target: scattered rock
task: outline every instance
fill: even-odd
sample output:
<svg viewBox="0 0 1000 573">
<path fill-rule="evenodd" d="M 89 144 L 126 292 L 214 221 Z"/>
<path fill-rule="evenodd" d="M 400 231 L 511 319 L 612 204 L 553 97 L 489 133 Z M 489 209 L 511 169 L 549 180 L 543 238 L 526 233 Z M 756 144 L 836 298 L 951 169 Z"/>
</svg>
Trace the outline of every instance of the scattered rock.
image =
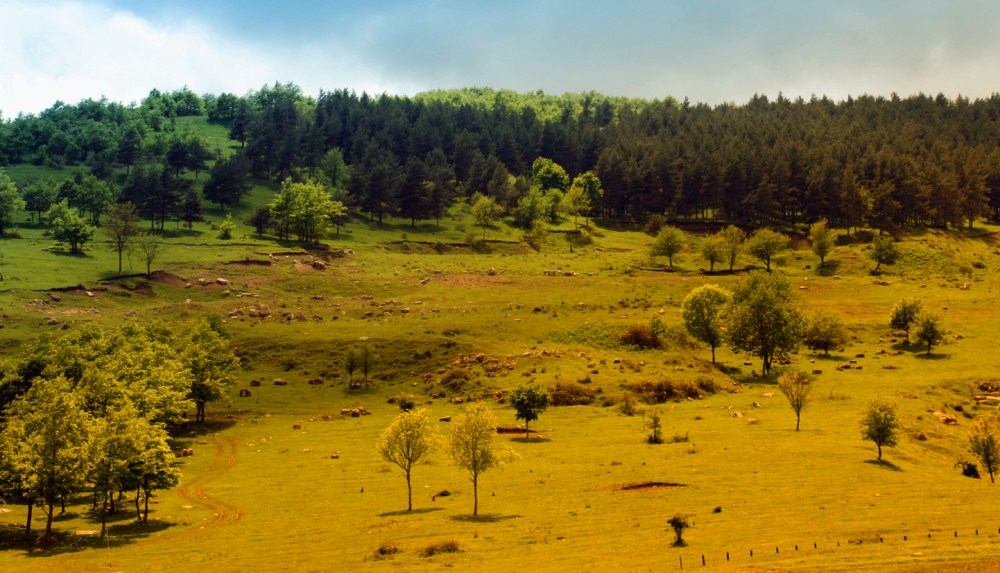
<svg viewBox="0 0 1000 573">
<path fill-rule="evenodd" d="M 53 292 L 49 292 L 51 293 L 48 293 L 49 297 L 55 302 L 59 302 L 61 301 L 61 297 L 57 294 Z"/>
<path fill-rule="evenodd" d="M 261 386 L 261 381 L 257 379 L 252 379 L 250 382 L 250 386 L 253 387 L 257 387 Z"/>
<path fill-rule="evenodd" d="M 250 390 L 245 388 L 241 389 L 240 388 L 239 395 L 241 397 L 251 397 L 252 395 Z"/>
<path fill-rule="evenodd" d="M 295 430 L 301 430 L 302 428 L 303 427 L 299 424 L 293 424 L 292 429 Z"/>
<path fill-rule="evenodd" d="M 226 279 L 220 277 L 215 279 L 215 283 L 219 285 L 225 286 L 230 284 L 230 281 Z"/>
<path fill-rule="evenodd" d="M 320 385 L 324 384 L 324 380 L 321 378 L 316 378 L 310 379 L 308 382 L 309 385 Z"/>
<path fill-rule="evenodd" d="M 273 384 L 277 386 L 283 386 L 287 385 L 287 381 L 281 378 L 278 378 L 274 379 Z"/>
<path fill-rule="evenodd" d="M 445 416 L 438 419 L 441 422 L 451 422 L 452 417 L 450 416 Z"/>
</svg>

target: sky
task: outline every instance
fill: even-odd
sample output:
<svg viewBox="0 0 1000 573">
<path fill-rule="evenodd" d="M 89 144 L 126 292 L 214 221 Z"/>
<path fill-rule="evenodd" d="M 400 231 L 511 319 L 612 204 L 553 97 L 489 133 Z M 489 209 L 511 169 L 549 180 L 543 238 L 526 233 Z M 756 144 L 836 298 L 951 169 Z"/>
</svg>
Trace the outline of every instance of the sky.
<svg viewBox="0 0 1000 573">
<path fill-rule="evenodd" d="M 0 0 L 0 118 L 11 119 L 19 113 L 36 113 L 60 101 L 67 103 L 104 97 L 124 104 L 137 103 L 154 88 L 168 92 L 186 86 L 198 94 L 227 92 L 242 95 L 274 82 L 295 83 L 306 95 L 346 88 L 358 93 L 412 95 L 422 91 L 476 86 L 555 94 L 595 91 L 609 95 L 657 99 L 670 97 L 711 104 L 744 103 L 756 94 L 795 97 L 827 96 L 836 100 L 859 95 L 924 94 L 984 98 L 1000 90 L 1000 3 L 995 0 L 581 0 L 281 0 Z"/>
</svg>

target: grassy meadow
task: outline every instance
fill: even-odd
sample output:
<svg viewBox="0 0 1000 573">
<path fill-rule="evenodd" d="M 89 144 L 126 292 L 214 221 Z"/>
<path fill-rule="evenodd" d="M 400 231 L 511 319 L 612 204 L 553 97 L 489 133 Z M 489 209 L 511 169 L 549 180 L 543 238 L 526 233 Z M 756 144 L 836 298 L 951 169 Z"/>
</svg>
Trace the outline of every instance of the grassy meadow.
<svg viewBox="0 0 1000 573">
<path fill-rule="evenodd" d="M 311 251 L 255 235 L 244 216 L 273 190 L 261 185 L 234 214 L 240 225 L 233 240 L 220 241 L 210 226 L 224 215 L 209 209 L 209 221 L 167 237 L 150 281 L 138 259 L 117 274 L 117 257 L 101 237 L 80 257 L 61 253 L 39 227 L 20 225 L 19 236 L 1 241 L 0 348 L 12 356 L 25 341 L 88 322 L 167 321 L 206 312 L 224 316 L 242 363 L 239 386 L 253 392 L 208 405 L 208 423 L 185 427 L 174 449 L 193 448 L 194 456 L 180 459 L 184 476 L 180 487 L 159 494 L 147 529 L 135 524 L 127 508 L 115 516 L 107 542 L 92 533 L 100 527 L 81 494 L 55 522 L 62 542 L 48 549 L 21 540 L 24 506 L 0 507 L 0 571 L 385 571 L 406 570 L 667 571 L 689 569 L 720 571 L 990 571 L 1000 562 L 1000 485 L 963 477 L 955 462 L 972 459 L 965 432 L 972 417 L 994 413 L 972 399 L 978 384 L 1000 379 L 991 357 L 1000 334 L 1000 262 L 992 226 L 964 234 L 930 230 L 899 237 L 903 258 L 880 277 L 870 276 L 865 243 L 844 237 L 823 273 L 803 242 L 779 266 L 800 293 L 805 311 L 830 310 L 840 314 L 852 338 L 843 350 L 826 356 L 803 349 L 778 368 L 813 372 L 813 401 L 802 415 L 802 431 L 773 378 L 759 379 L 760 361 L 720 347 L 716 366 L 708 350 L 681 335 L 680 302 L 695 287 L 713 282 L 732 288 L 752 261 L 744 256 L 735 273 L 708 273 L 695 248 L 687 248 L 669 272 L 645 255 L 651 237 L 638 231 L 593 227 L 593 244 L 575 244 L 570 223 L 554 231 L 539 253 L 519 241 L 520 231 L 501 225 L 488 229 L 485 248 L 466 247 L 465 236 L 483 234 L 462 208 L 438 224 L 392 220 L 378 226 L 358 219 L 327 240 L 328 250 Z M 532 426 L 533 435 L 499 434 L 522 458 L 480 477 L 480 516 L 472 518 L 472 483 L 443 454 L 413 471 L 414 511 L 407 513 L 405 480 L 399 470 L 378 458 L 373 442 L 400 410 L 388 400 L 409 393 L 437 419 L 461 412 L 458 400 L 488 399 L 503 426 L 516 426 L 513 410 L 496 397 L 527 382 L 580 384 L 596 394 L 592 406 L 549 407 Z M 665 380 L 715 385 L 718 393 L 646 407 L 661 414 L 665 444 L 650 445 L 645 417 L 621 412 L 624 385 Z M 943 318 L 947 341 L 926 356 L 887 327 L 892 304 L 909 295 Z M 874 397 L 896 403 L 902 424 L 898 447 L 886 448 L 882 463 L 859 432 L 860 411 Z M 667 350 L 639 350 L 620 345 L 614 333 L 656 316 L 674 332 Z M 379 356 L 368 385 L 352 390 L 341 364 L 346 351 L 369 343 Z M 667 519 L 678 513 L 690 515 L 685 547 L 674 549 Z M 423 557 L 423 549 L 453 541 L 459 550 Z M 340 411 L 360 407 L 372 413 L 354 418 Z M 945 425 L 934 412 L 953 415 L 958 425 Z M 263 306 L 271 312 L 266 319 L 249 316 Z M 44 513 L 35 511 L 35 528 L 44 524 Z"/>
</svg>

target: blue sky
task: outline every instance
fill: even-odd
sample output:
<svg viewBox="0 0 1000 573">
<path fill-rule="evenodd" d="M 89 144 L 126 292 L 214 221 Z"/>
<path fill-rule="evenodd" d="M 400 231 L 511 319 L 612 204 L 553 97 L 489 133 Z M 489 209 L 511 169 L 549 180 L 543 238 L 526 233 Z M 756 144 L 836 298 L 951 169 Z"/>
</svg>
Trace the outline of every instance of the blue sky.
<svg viewBox="0 0 1000 573">
<path fill-rule="evenodd" d="M 585 0 L 427 1 L 381 0 L 328 1 L 200 0 L 0 0 L 0 113 L 6 118 L 42 110 L 58 100 L 73 103 L 92 96 L 128 103 L 139 100 L 153 88 L 171 90 L 186 86 L 199 93 L 243 93 L 277 81 L 297 83 L 307 95 L 337 89 L 409 95 L 429 89 L 481 86 L 553 93 L 591 91 L 653 99 L 668 96 L 713 104 L 746 101 L 755 94 L 798 96 L 825 95 L 838 99 L 865 93 L 878 95 L 923 93 L 985 97 L 1000 91 L 1000 3 L 993 0 L 836 0 Z"/>
</svg>

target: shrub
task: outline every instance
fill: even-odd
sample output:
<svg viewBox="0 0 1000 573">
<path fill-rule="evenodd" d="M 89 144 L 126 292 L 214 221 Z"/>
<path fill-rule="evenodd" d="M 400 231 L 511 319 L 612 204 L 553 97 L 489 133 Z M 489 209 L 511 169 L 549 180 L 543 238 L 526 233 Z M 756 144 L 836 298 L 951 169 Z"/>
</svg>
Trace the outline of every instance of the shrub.
<svg viewBox="0 0 1000 573">
<path fill-rule="evenodd" d="M 666 216 L 662 214 L 654 214 L 649 217 L 644 228 L 644 232 L 651 236 L 656 236 L 663 227 L 667 225 L 668 221 Z"/>
<path fill-rule="evenodd" d="M 686 382 L 677 382 L 669 380 L 661 380 L 656 382 L 646 381 L 630 384 L 625 387 L 633 393 L 643 402 L 649 404 L 660 404 L 670 401 L 677 401 L 688 398 L 699 399 L 716 392 L 718 387 L 709 379 L 705 378 L 696 383 Z"/>
<path fill-rule="evenodd" d="M 431 544 L 424 547 L 419 551 L 419 555 L 426 558 L 441 553 L 454 553 L 459 551 L 459 545 L 457 541 L 451 540 Z"/>
<path fill-rule="evenodd" d="M 397 400 L 397 403 L 401 411 L 405 412 L 409 412 L 416 406 L 415 397 L 411 395 L 400 396 Z"/>
<path fill-rule="evenodd" d="M 562 406 L 589 405 L 593 403 L 595 391 L 576 383 L 558 383 L 549 389 L 550 401 L 553 406 Z"/>
<path fill-rule="evenodd" d="M 236 228 L 236 225 L 232 218 L 232 214 L 227 214 L 226 218 L 218 227 L 219 232 L 217 237 L 222 240 L 229 240 L 233 238 L 233 234 Z"/>
<path fill-rule="evenodd" d="M 627 416 L 633 416 L 639 413 L 640 409 L 635 398 L 635 395 L 631 392 L 626 392 L 623 397 L 623 399 L 619 409 L 621 413 Z"/>
<path fill-rule="evenodd" d="M 658 347 L 657 339 L 653 331 L 649 326 L 643 325 L 634 325 L 627 328 L 620 336 L 620 343 L 645 349 L 650 349 Z"/>
<path fill-rule="evenodd" d="M 383 560 L 389 558 L 400 551 L 400 550 L 396 544 L 391 542 L 384 542 L 377 547 L 376 547 L 368 558 L 370 560 Z"/>
</svg>

